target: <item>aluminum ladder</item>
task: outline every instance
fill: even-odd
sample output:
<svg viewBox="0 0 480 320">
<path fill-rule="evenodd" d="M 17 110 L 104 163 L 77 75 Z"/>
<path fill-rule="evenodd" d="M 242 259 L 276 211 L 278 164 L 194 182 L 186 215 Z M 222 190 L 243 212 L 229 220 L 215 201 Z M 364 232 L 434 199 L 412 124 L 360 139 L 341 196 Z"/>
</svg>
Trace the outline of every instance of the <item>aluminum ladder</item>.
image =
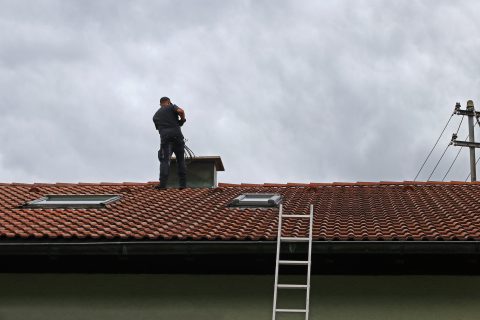
<svg viewBox="0 0 480 320">
<path fill-rule="evenodd" d="M 313 231 L 313 204 L 310 205 L 310 214 L 283 214 L 283 207 L 281 203 L 279 209 L 279 210 L 277 243 L 276 260 L 275 277 L 272 320 L 276 319 L 278 313 L 305 313 L 305 320 L 308 320 L 309 316 L 309 304 L 310 288 L 311 266 L 312 239 Z M 306 290 L 305 307 L 304 309 L 287 309 L 277 308 L 278 289 L 279 290 L 287 289 Z M 279 272 L 279 265 L 291 266 L 294 265 L 300 265 L 307 266 L 307 284 L 278 284 Z M 284 260 L 280 259 L 281 243 L 300 242 L 308 243 L 308 256 L 307 260 Z M 287 237 L 282 235 L 282 219 L 309 219 L 309 228 L 308 237 Z"/>
</svg>

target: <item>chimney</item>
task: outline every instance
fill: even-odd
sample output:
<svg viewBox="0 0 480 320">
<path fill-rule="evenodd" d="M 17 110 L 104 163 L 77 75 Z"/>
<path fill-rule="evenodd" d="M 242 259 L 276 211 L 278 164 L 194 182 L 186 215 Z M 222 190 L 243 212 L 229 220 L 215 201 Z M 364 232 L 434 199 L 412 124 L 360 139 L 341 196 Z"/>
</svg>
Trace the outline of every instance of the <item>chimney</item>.
<svg viewBox="0 0 480 320">
<path fill-rule="evenodd" d="M 225 171 L 222 161 L 220 156 L 198 156 L 187 162 L 187 187 L 192 188 L 210 188 L 217 187 L 217 171 Z M 177 188 L 179 184 L 178 179 L 176 158 L 172 157 L 168 182 L 167 184 L 167 188 Z"/>
</svg>

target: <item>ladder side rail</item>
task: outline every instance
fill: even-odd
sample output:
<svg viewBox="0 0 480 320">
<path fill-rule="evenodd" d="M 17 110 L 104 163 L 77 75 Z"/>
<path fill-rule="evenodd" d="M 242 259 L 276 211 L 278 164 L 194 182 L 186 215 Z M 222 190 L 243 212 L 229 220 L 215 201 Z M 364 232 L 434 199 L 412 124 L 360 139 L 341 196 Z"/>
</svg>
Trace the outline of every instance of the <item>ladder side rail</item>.
<svg viewBox="0 0 480 320">
<path fill-rule="evenodd" d="M 277 307 L 276 309 L 277 299 L 277 293 L 278 287 L 277 289 L 278 281 L 279 268 L 280 248 L 280 244 L 282 224 L 282 216 L 283 206 L 281 203 L 279 207 L 278 227 L 277 240 L 276 261 L 275 273 L 274 292 L 273 305 L 272 320 L 276 320 L 276 315 Z"/>
<path fill-rule="evenodd" d="M 314 213 L 313 204 L 310 204 L 310 219 L 309 234 L 308 255 L 308 262 L 307 281 L 306 302 L 306 307 L 305 320 L 308 320 L 309 316 L 310 291 L 311 283 L 311 261 L 312 249 L 313 227 L 313 219 Z"/>
</svg>

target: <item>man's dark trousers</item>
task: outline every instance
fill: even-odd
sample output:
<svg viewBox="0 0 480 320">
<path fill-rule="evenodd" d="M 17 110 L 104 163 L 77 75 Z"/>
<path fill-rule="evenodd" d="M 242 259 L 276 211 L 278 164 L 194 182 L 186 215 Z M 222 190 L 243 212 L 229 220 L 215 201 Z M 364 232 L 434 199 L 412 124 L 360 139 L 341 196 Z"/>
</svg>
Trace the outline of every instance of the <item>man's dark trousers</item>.
<svg viewBox="0 0 480 320">
<path fill-rule="evenodd" d="M 158 156 L 160 163 L 160 187 L 165 188 L 167 184 L 170 168 L 170 161 L 173 152 L 175 154 L 177 162 L 177 168 L 179 180 L 179 187 L 184 188 L 186 187 L 186 167 L 184 153 L 185 144 L 183 135 L 179 127 L 177 128 L 164 128 L 159 130 L 161 141 L 160 149 L 158 152 Z"/>
</svg>

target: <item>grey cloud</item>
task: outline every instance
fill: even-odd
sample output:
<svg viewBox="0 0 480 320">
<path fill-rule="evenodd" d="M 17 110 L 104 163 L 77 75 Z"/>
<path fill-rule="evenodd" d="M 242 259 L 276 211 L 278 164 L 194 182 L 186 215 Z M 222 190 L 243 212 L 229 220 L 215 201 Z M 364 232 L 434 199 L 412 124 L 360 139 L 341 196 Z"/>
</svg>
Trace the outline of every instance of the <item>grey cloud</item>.
<svg viewBox="0 0 480 320">
<path fill-rule="evenodd" d="M 158 137 L 151 120 L 160 96 L 167 95 L 186 109 L 188 121 L 184 129 L 190 147 L 199 155 L 222 155 L 227 171 L 218 178 L 226 182 L 248 182 L 406 180 L 412 179 L 457 101 L 472 99 L 479 102 L 479 24 L 474 17 L 479 15 L 480 5 L 473 1 L 262 1 L 0 1 L 0 142 L 0 181 L 136 181 L 155 180 L 158 175 L 157 151 Z M 464 150 L 448 179 L 463 180 L 469 170 Z M 456 117 L 421 178 L 425 179 L 455 128 Z M 452 146 L 434 178 L 441 178 L 457 151 Z"/>
</svg>

